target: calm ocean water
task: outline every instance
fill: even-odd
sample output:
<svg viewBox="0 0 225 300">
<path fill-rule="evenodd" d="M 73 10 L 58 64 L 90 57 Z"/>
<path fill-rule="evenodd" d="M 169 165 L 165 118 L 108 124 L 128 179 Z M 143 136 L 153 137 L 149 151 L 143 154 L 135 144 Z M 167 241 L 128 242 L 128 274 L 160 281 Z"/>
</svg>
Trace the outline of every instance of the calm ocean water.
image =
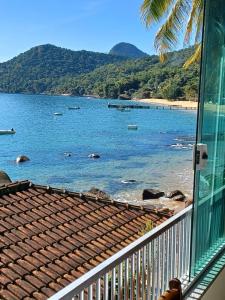
<svg viewBox="0 0 225 300">
<path fill-rule="evenodd" d="M 107 104 L 113 100 L 101 100 L 75 97 L 35 95 L 22 95 L 0 94 L 0 129 L 9 129 L 13 127 L 16 131 L 16 135 L 0 136 L 0 169 L 5 170 L 13 180 L 29 179 L 35 183 L 67 188 L 76 191 L 85 191 L 94 186 L 104 190 L 118 198 L 132 199 L 138 198 L 143 188 L 158 188 L 168 191 L 178 187 L 186 193 L 191 193 L 192 187 L 192 145 L 194 140 L 196 116 L 196 112 L 191 111 L 161 110 L 131 110 L 129 113 L 107 108 Z M 31 161 L 21 164 L 15 164 L 16 157 L 22 154 L 27 155 Z M 95 160 L 88 158 L 89 153 L 99 153 L 102 158 Z M 139 129 L 135 131 L 127 129 L 128 124 L 137 124 Z M 69 110 L 68 106 L 79 106 L 81 110 Z M 128 184 L 121 182 L 132 179 L 137 182 Z M 63 116 L 54 116 L 54 112 L 62 112 Z M 71 157 L 65 157 L 64 152 L 71 152 Z M 114 99 L 113 103 L 125 102 Z"/>
</svg>

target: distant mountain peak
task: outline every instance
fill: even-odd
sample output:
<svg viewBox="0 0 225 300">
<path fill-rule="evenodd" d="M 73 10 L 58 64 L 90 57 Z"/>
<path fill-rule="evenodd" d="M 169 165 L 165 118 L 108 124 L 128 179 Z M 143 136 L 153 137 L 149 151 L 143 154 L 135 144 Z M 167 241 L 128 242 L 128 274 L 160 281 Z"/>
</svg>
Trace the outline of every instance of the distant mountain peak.
<svg viewBox="0 0 225 300">
<path fill-rule="evenodd" d="M 135 59 L 146 57 L 149 55 L 145 53 L 139 49 L 134 45 L 129 43 L 123 42 L 121 42 L 112 47 L 112 48 L 109 53 L 109 54 L 113 55 L 122 56 Z"/>
</svg>

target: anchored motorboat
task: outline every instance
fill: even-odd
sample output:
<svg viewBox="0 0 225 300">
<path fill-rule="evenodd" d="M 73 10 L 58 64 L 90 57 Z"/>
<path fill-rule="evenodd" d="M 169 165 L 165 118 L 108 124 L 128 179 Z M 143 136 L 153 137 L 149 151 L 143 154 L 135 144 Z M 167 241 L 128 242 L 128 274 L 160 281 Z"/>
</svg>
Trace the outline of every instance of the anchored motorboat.
<svg viewBox="0 0 225 300">
<path fill-rule="evenodd" d="M 0 130 L 0 135 L 3 135 L 14 134 L 17 132 L 12 128 L 11 130 Z"/>
<path fill-rule="evenodd" d="M 131 130 L 137 130 L 138 128 L 139 127 L 135 124 L 131 124 L 133 125 L 128 125 L 128 129 Z"/>
<path fill-rule="evenodd" d="M 81 108 L 77 106 L 76 106 L 74 107 L 68 107 L 69 110 L 77 110 Z"/>
<path fill-rule="evenodd" d="M 62 116 L 63 114 L 64 113 L 56 112 L 53 114 L 56 116 Z"/>
</svg>

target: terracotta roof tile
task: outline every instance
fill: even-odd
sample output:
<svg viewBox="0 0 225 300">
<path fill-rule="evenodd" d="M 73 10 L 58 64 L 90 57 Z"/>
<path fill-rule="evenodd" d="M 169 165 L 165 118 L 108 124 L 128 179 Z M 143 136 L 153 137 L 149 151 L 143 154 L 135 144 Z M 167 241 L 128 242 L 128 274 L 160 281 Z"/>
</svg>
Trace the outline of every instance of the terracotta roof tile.
<svg viewBox="0 0 225 300">
<path fill-rule="evenodd" d="M 34 185 L 27 181 L 10 184 L 0 188 L 0 210 L 1 222 L 0 227 L 1 267 L 1 282 L 0 299 L 12 300 L 17 299 L 23 300 L 34 299 L 45 300 L 56 292 L 136 239 L 140 236 L 140 232 L 148 220 L 152 220 L 155 224 L 159 224 L 168 218 L 171 214 L 160 214 L 152 210 L 143 209 L 130 205 L 98 199 L 90 196 L 47 187 Z"/>
</svg>

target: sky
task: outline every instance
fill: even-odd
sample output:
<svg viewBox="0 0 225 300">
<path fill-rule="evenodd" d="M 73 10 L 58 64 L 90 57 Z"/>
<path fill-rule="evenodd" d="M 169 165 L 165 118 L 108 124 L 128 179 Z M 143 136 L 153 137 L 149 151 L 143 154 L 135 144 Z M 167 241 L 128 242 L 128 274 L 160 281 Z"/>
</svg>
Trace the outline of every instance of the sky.
<svg viewBox="0 0 225 300">
<path fill-rule="evenodd" d="M 0 0 L 0 62 L 5 61 L 35 46 L 48 43 L 74 50 L 87 50 L 107 53 L 113 46 L 119 42 L 128 42 L 134 44 L 143 51 L 151 54 L 155 53 L 153 42 L 155 33 L 158 27 L 154 26 L 147 30 L 141 18 L 140 7 L 143 0 L 40 0 Z"/>
</svg>

